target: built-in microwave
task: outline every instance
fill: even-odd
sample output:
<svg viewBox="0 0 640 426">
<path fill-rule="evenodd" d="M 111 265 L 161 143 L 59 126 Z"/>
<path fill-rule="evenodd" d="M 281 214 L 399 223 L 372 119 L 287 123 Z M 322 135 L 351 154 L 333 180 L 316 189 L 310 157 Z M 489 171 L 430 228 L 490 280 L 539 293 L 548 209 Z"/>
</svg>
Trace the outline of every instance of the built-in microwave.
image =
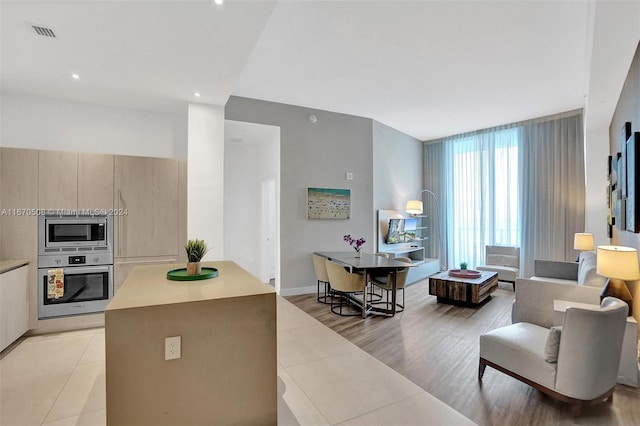
<svg viewBox="0 0 640 426">
<path fill-rule="evenodd" d="M 110 252 L 112 243 L 111 238 L 113 234 L 112 225 L 112 215 L 80 215 L 44 214 L 39 217 L 39 256 L 48 255 L 64 252 Z"/>
</svg>

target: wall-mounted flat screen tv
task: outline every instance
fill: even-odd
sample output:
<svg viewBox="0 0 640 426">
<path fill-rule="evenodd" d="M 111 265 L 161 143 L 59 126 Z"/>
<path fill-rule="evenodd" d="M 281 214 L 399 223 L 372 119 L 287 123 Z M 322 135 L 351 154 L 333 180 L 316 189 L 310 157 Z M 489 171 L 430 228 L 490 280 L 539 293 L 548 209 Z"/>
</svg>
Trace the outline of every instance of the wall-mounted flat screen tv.
<svg viewBox="0 0 640 426">
<path fill-rule="evenodd" d="M 407 218 L 405 219 L 390 219 L 388 232 L 386 240 L 386 244 L 399 244 L 412 242 L 416 242 L 417 218 Z"/>
</svg>

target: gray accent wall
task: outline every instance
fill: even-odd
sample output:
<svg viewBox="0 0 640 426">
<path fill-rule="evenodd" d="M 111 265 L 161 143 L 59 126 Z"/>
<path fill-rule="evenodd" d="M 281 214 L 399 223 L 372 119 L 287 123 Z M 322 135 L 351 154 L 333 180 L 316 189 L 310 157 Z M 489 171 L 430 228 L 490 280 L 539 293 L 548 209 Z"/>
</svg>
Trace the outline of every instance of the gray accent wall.
<svg viewBox="0 0 640 426">
<path fill-rule="evenodd" d="M 349 250 L 348 246 L 343 241 L 343 235 L 348 234 L 366 239 L 365 252 L 375 251 L 373 155 L 373 120 L 359 117 L 295 106 L 231 96 L 226 106 L 225 119 L 280 126 L 281 130 L 280 153 L 281 175 L 280 189 L 281 295 L 288 295 L 307 292 L 317 284 L 311 258 L 313 251 Z M 308 220 L 306 210 L 306 192 L 308 187 L 351 189 L 351 218 L 347 220 Z M 346 172 L 353 173 L 353 180 L 346 180 Z M 313 114 L 318 118 L 315 124 L 308 119 Z M 232 163 L 224 167 L 235 167 Z M 256 199 L 256 209 L 260 205 Z"/>
<path fill-rule="evenodd" d="M 609 131 L 609 139 L 610 155 L 615 155 L 622 150 L 621 132 L 625 122 L 632 122 L 632 132 L 636 132 L 640 131 L 640 44 L 639 44 L 632 62 L 615 110 L 614 114 L 611 121 Z M 640 235 L 632 232 L 620 230 L 619 226 L 614 226 L 612 243 L 616 245 L 628 246 L 640 250 Z M 602 164 L 606 164 L 604 159 L 602 159 Z M 602 170 L 607 170 L 604 166 Z M 604 200 L 602 204 L 607 204 Z M 603 225 L 603 229 L 607 224 Z"/>
<path fill-rule="evenodd" d="M 399 131 L 374 120 L 373 125 L 373 156 L 374 210 L 399 210 L 403 212 L 407 201 L 416 197 L 423 185 L 423 143 L 416 139 Z"/>
</svg>

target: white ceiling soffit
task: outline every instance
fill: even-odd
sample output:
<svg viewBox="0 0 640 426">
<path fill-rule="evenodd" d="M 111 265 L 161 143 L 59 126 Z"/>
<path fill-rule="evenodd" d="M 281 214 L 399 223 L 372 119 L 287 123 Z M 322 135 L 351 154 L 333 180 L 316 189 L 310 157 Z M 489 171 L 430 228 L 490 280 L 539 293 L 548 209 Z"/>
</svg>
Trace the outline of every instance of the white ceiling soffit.
<svg viewBox="0 0 640 426">
<path fill-rule="evenodd" d="M 425 140 L 584 107 L 587 40 L 587 3 L 582 1 L 337 1 L 288 1 L 278 3 L 233 91 L 234 95 L 297 105 L 373 118 L 421 140 Z"/>
<path fill-rule="evenodd" d="M 608 129 L 638 44 L 640 40 L 640 1 L 633 1 L 619 1 L 613 2 L 599 1 L 593 5 L 591 58 L 586 107 L 586 130 Z"/>
<path fill-rule="evenodd" d="M 275 1 L 228 1 L 222 6 L 215 5 L 212 0 L 132 1 L 4 1 L 0 2 L 1 36 L 1 82 L 3 91 L 154 110 L 186 112 L 186 102 L 197 101 L 217 105 L 225 104 L 239 75 L 275 5 Z M 30 24 L 53 28 L 57 38 L 38 36 Z M 81 80 L 73 81 L 71 73 L 77 73 Z M 202 94 L 198 100 L 192 96 L 196 91 Z"/>
<path fill-rule="evenodd" d="M 280 132 L 280 128 L 275 126 L 253 123 L 242 122 L 229 120 L 225 120 L 224 133 L 225 143 L 252 145 L 257 145 L 266 142 L 279 141 Z"/>
</svg>

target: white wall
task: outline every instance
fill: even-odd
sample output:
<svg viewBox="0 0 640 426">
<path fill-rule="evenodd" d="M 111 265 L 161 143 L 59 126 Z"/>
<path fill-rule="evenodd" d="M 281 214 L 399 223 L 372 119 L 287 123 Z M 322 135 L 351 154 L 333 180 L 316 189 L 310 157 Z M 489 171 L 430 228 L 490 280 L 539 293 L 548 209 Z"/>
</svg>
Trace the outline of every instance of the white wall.
<svg viewBox="0 0 640 426">
<path fill-rule="evenodd" d="M 223 241 L 223 216 L 224 140 L 224 111 L 222 107 L 202 104 L 190 104 L 188 110 L 188 150 L 187 233 L 189 239 L 204 239 L 210 251 L 205 255 L 204 260 L 224 260 Z"/>
<path fill-rule="evenodd" d="M 224 230 L 224 248 L 225 258 L 234 261 L 264 282 L 268 282 L 270 277 L 263 277 L 262 228 L 261 194 L 263 180 L 270 177 L 277 178 L 279 173 L 279 147 L 280 131 L 278 127 L 234 122 L 233 126 L 249 126 L 254 128 L 250 133 L 253 137 L 239 141 L 229 140 L 229 121 L 225 127 L 225 137 L 224 210 L 225 223 Z"/>
<path fill-rule="evenodd" d="M 187 111 L 183 114 L 175 114 L 122 108 L 34 96 L 0 93 L 1 116 L 0 146 L 35 149 L 100 153 L 185 159 L 187 155 Z"/>
<path fill-rule="evenodd" d="M 602 245 L 609 245 L 610 241 L 607 235 L 607 221 L 608 211 L 605 198 L 607 181 L 607 163 L 606 159 L 609 154 L 609 128 L 594 130 L 586 130 L 585 155 L 585 232 L 593 233 L 595 246 Z"/>
</svg>

